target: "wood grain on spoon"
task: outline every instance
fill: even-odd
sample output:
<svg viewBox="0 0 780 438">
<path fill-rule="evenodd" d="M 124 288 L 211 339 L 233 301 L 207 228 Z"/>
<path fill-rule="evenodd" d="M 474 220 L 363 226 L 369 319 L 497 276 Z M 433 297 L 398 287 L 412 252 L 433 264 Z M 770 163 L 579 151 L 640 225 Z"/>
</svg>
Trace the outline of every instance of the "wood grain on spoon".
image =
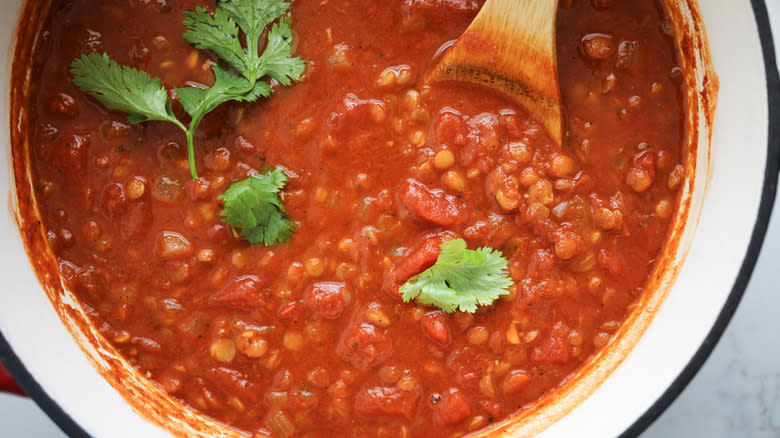
<svg viewBox="0 0 780 438">
<path fill-rule="evenodd" d="M 555 29 L 558 0 L 487 0 L 479 13 L 463 34 L 444 54 L 428 77 L 428 82 L 449 80 L 466 81 L 490 87 L 514 98 L 539 120 L 547 130 L 551 139 L 560 147 L 563 133 L 556 50 Z"/>
</svg>

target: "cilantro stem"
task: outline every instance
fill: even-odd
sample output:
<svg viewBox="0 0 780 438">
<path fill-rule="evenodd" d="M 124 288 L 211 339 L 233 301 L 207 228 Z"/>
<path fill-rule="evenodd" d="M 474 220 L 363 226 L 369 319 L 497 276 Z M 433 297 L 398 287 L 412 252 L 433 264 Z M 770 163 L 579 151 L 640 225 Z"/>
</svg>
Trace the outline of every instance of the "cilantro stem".
<svg viewBox="0 0 780 438">
<path fill-rule="evenodd" d="M 223 102 L 239 98 L 251 92 L 255 85 L 256 80 L 249 80 L 250 86 L 244 89 L 233 91 L 227 91 L 215 94 L 207 94 L 206 98 L 200 105 L 200 110 L 196 113 L 192 115 L 188 128 L 176 120 L 177 124 L 186 133 L 187 147 L 190 174 L 192 179 L 198 179 L 198 174 L 195 160 L 194 141 L 194 135 L 197 130 L 200 123 L 205 115 Z"/>
<path fill-rule="evenodd" d="M 189 165 L 190 174 L 192 179 L 197 179 L 198 175 L 195 161 L 194 148 L 194 130 L 191 125 L 190 129 L 175 118 L 171 118 L 169 121 L 179 127 L 185 134 L 187 142 L 187 153 Z"/>
<path fill-rule="evenodd" d="M 195 160 L 194 145 L 194 134 L 196 127 L 191 124 L 189 129 L 182 127 L 186 133 L 187 145 L 187 153 L 188 157 L 190 174 L 192 179 L 199 179 Z"/>
</svg>

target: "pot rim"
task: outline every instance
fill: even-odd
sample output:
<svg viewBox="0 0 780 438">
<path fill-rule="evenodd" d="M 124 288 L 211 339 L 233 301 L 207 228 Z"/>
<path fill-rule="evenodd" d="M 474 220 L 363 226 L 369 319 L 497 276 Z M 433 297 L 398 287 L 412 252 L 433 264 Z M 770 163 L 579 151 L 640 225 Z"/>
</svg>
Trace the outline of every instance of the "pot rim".
<svg viewBox="0 0 780 438">
<path fill-rule="evenodd" d="M 636 437 L 647 429 L 674 401 L 693 379 L 711 354 L 731 320 L 744 294 L 752 274 L 765 238 L 776 196 L 780 163 L 780 83 L 774 45 L 765 0 L 750 0 L 762 50 L 766 80 L 768 112 L 767 158 L 760 204 L 756 221 L 751 236 L 749 246 L 731 291 L 713 326 L 685 367 L 658 399 L 619 436 L 623 437 Z M 89 434 L 55 401 L 33 377 L 15 353 L 0 331 L 0 359 L 26 393 L 64 433 L 73 438 L 90 438 Z"/>
<path fill-rule="evenodd" d="M 765 238 L 775 201 L 780 167 L 780 75 L 778 71 L 774 42 L 765 0 L 750 0 L 762 49 L 765 71 L 768 109 L 767 162 L 764 174 L 764 181 L 758 213 L 747 251 L 732 290 L 714 324 L 700 346 L 680 373 L 656 401 L 619 436 L 622 437 L 636 437 L 646 430 L 677 398 L 693 379 L 709 357 L 728 326 L 741 301 L 753 272 Z"/>
</svg>

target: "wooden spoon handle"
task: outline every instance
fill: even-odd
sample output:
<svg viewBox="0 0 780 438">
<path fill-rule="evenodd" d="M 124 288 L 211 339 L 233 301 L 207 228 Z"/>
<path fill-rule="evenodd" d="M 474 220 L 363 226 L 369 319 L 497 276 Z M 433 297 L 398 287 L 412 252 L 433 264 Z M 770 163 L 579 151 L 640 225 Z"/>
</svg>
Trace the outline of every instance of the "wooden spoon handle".
<svg viewBox="0 0 780 438">
<path fill-rule="evenodd" d="M 487 0 L 477 16 L 465 32 L 444 54 L 441 60 L 428 77 L 428 81 L 454 80 L 471 82 L 495 89 L 514 98 L 532 114 L 536 115 L 547 130 L 552 140 L 561 146 L 562 132 L 561 98 L 558 80 L 555 29 L 558 0 Z"/>
</svg>

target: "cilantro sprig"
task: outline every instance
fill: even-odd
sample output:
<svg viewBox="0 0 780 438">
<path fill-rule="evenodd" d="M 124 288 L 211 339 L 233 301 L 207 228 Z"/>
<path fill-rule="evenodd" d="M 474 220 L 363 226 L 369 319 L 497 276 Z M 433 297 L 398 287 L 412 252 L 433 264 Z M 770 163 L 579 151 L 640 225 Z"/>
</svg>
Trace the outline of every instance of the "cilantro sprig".
<svg viewBox="0 0 780 438">
<path fill-rule="evenodd" d="M 127 112 L 129 123 L 138 124 L 148 120 L 167 121 L 186 129 L 173 114 L 166 90 L 158 78 L 152 78 L 148 73 L 125 66 L 120 65 L 106 55 L 90 54 L 73 60 L 70 71 L 74 74 L 73 83 L 100 101 L 107 109 Z"/>
<path fill-rule="evenodd" d="M 241 236 L 253 244 L 261 243 L 267 246 L 274 246 L 288 241 L 292 235 L 295 227 L 293 221 L 288 218 L 279 199 L 279 193 L 288 180 L 286 176 L 280 169 L 276 168 L 263 173 L 252 176 L 242 181 L 233 184 L 219 198 L 224 202 L 224 208 L 220 214 L 229 225 L 240 231 Z"/>
<path fill-rule="evenodd" d="M 508 288 L 513 284 L 507 273 L 508 262 L 498 251 L 488 247 L 469 250 L 464 239 L 455 239 L 441 244 L 441 251 L 435 264 L 426 270 L 404 283 L 400 289 L 404 302 L 414 299 L 420 304 L 438 307 L 448 313 L 458 310 L 471 313 L 475 312 L 478 306 L 490 305 L 500 296 L 508 294 Z"/>
<path fill-rule="evenodd" d="M 151 120 L 170 122 L 182 129 L 186 135 L 190 174 L 193 179 L 198 177 L 194 148 L 194 135 L 203 117 L 221 104 L 230 101 L 252 102 L 271 95 L 273 91 L 270 85 L 261 79 L 268 77 L 285 86 L 299 80 L 305 68 L 304 60 L 292 56 L 292 41 L 291 20 L 284 16 L 291 4 L 284 0 L 220 0 L 213 14 L 201 7 L 185 12 L 184 26 L 188 29 L 182 36 L 196 48 L 213 51 L 221 60 L 220 64 L 212 66 L 215 77 L 213 86 L 201 88 L 193 86 L 174 89 L 190 120 L 186 125 L 176 118 L 172 110 L 172 103 L 160 79 L 151 77 L 148 73 L 118 64 L 106 54 L 87 54 L 75 59 L 71 65 L 73 83 L 102 103 L 106 108 L 127 113 L 129 123 L 136 124 Z M 262 37 L 268 25 L 276 21 L 267 32 L 263 53 L 259 52 Z M 244 34 L 246 44 L 242 46 L 239 34 Z"/>
</svg>

